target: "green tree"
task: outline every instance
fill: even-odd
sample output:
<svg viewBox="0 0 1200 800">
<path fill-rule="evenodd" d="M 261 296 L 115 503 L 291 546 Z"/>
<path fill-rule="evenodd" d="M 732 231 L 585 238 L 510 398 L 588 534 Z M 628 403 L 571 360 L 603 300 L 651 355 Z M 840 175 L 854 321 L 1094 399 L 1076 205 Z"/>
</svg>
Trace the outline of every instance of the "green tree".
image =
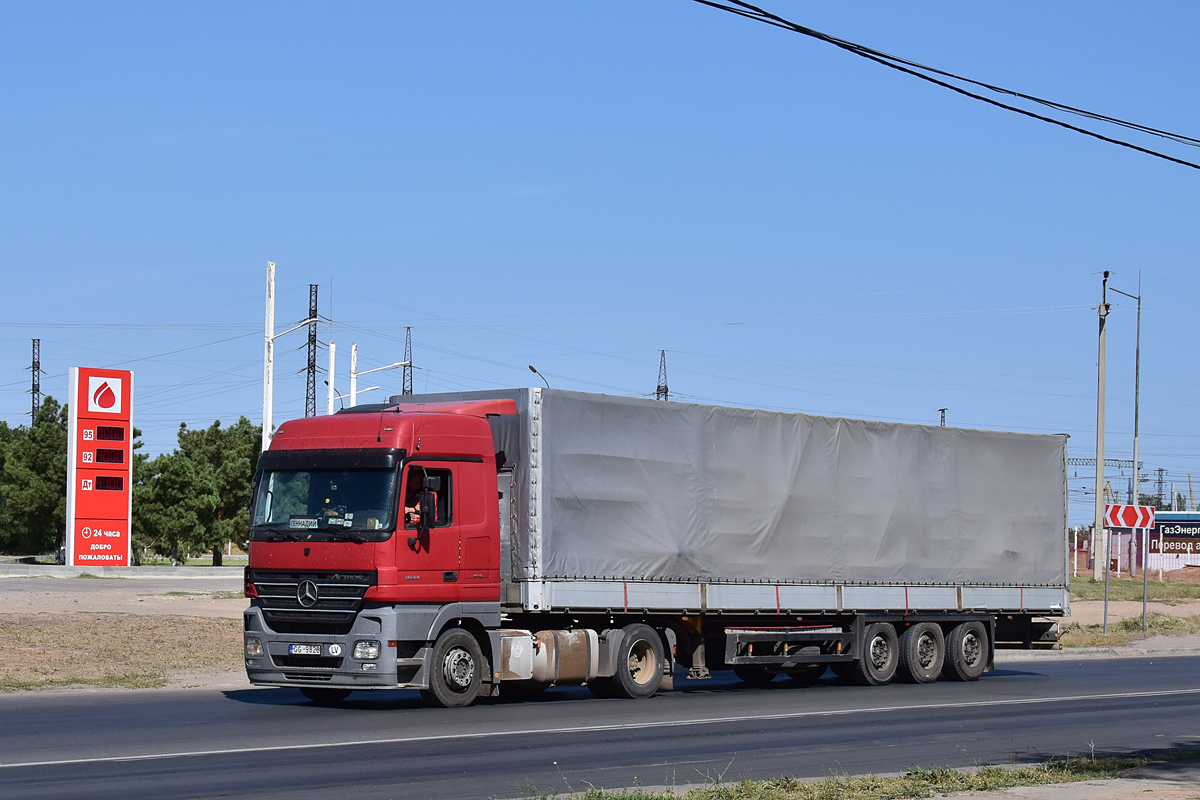
<svg viewBox="0 0 1200 800">
<path fill-rule="evenodd" d="M 244 417 L 224 430 L 218 420 L 206 429 L 191 430 L 181 423 L 176 451 L 144 462 L 135 480 L 135 539 L 141 547 L 148 546 L 177 563 L 180 551 L 213 550 L 214 566 L 221 563 L 220 549 L 227 542 L 234 541 L 245 547 L 248 536 L 251 483 L 260 448 L 261 429 Z"/>
<path fill-rule="evenodd" d="M 1154 507 L 1156 511 L 1163 511 L 1170 510 L 1168 503 L 1162 498 L 1155 495 L 1139 494 L 1139 505 Z"/>
<path fill-rule="evenodd" d="M 67 407 L 46 396 L 32 425 L 22 433 L 19 428 L 4 445 L 3 481 L 0 485 L 0 535 L 5 536 L 0 546 L 9 553 L 39 554 L 54 551 L 65 539 L 67 451 Z"/>
<path fill-rule="evenodd" d="M 4 514 L 4 492 L 5 478 L 4 465 L 7 452 L 11 448 L 13 441 L 24 433 L 24 428 L 11 429 L 7 422 L 0 421 L 0 526 L 3 526 Z M 0 527 L 0 548 L 6 542 L 7 538 L 3 527 Z"/>
</svg>

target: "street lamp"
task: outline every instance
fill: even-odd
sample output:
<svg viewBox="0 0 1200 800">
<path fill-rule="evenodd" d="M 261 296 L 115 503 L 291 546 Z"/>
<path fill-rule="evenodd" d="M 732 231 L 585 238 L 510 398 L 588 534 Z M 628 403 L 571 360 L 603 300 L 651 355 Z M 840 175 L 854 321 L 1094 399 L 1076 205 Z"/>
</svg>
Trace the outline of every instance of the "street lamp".
<svg viewBox="0 0 1200 800">
<path fill-rule="evenodd" d="M 548 381 L 533 365 L 528 365 L 529 370 L 540 377 L 546 384 L 546 388 L 550 389 Z"/>
<path fill-rule="evenodd" d="M 349 407 L 356 407 L 358 389 L 357 388 L 357 380 L 359 376 L 375 372 L 410 366 L 410 362 L 397 362 L 392 364 L 363 371 L 358 371 L 357 366 L 357 344 L 353 343 L 351 351 L 350 386 L 349 401 Z M 364 392 L 376 390 L 380 387 L 376 386 L 360 390 Z"/>
</svg>

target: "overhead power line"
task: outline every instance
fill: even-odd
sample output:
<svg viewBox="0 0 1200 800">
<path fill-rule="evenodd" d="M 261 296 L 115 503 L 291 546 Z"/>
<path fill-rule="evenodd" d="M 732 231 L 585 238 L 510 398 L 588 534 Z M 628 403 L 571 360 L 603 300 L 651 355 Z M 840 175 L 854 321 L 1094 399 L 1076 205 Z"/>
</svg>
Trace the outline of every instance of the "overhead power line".
<svg viewBox="0 0 1200 800">
<path fill-rule="evenodd" d="M 694 0 L 694 2 L 766 24 L 814 38 L 864 58 L 976 100 L 1113 144 L 1131 149 L 1191 168 L 1200 169 L 1200 165 L 1094 131 L 993 99 L 940 79 L 937 76 L 1038 104 L 1054 110 L 1121 127 L 1189 146 L 1200 146 L 1200 139 L 1159 129 L 1011 90 L 1002 87 L 968 78 L 883 52 L 806 27 L 740 0 Z"/>
</svg>

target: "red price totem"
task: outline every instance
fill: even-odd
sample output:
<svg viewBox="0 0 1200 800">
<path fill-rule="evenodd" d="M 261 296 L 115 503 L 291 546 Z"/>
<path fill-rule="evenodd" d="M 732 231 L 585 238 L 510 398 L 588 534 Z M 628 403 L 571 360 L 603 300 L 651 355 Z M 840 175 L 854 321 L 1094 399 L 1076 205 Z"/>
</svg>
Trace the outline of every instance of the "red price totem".
<svg viewBox="0 0 1200 800">
<path fill-rule="evenodd" d="M 132 420 L 133 376 L 131 371 L 72 367 L 70 371 L 67 494 L 67 564 L 75 566 L 127 566 L 131 564 Z"/>
</svg>

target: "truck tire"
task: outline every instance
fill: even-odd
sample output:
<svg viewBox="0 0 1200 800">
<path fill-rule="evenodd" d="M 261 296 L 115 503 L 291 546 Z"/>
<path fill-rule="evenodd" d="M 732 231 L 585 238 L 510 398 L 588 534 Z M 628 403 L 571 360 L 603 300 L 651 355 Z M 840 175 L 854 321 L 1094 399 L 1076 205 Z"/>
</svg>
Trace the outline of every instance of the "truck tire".
<svg viewBox="0 0 1200 800">
<path fill-rule="evenodd" d="M 769 671 L 766 667 L 755 664 L 740 664 L 733 667 L 734 674 L 742 681 L 748 684 L 756 686 L 764 686 L 774 680 L 778 673 Z"/>
<path fill-rule="evenodd" d="M 945 639 L 940 626 L 935 623 L 926 622 L 910 626 L 900 637 L 898 674 L 903 681 L 914 683 L 929 683 L 935 681 L 941 672 L 945 658 Z"/>
<path fill-rule="evenodd" d="M 620 696 L 636 699 L 648 698 L 657 692 L 662 682 L 664 671 L 664 653 L 661 637 L 652 627 L 636 622 L 623 628 L 624 637 L 616 657 L 616 671 L 611 686 Z"/>
<path fill-rule="evenodd" d="M 320 688 L 300 688 L 301 693 L 308 699 L 319 705 L 336 705 L 340 703 L 348 697 L 352 690 L 346 689 Z"/>
<path fill-rule="evenodd" d="M 979 679 L 986 667 L 988 659 L 988 638 L 983 623 L 976 621 L 960 623 L 951 630 L 946 642 L 946 651 L 943 672 L 948 679 L 960 681 L 973 681 Z"/>
<path fill-rule="evenodd" d="M 811 685 L 820 679 L 825 673 L 827 669 L 827 664 L 811 664 L 786 670 L 788 681 L 794 685 Z"/>
<path fill-rule="evenodd" d="M 471 634 L 460 628 L 452 628 L 445 631 L 436 641 L 430 665 L 429 680 L 429 689 L 423 692 L 427 699 L 442 707 L 463 707 L 471 705 L 479 695 L 484 661 L 479 644 Z"/>
<path fill-rule="evenodd" d="M 884 685 L 890 682 L 895 675 L 899 661 L 899 645 L 897 635 L 892 625 L 887 623 L 875 623 L 865 627 L 860 660 L 853 662 L 854 666 L 850 676 L 852 681 L 860 685 Z"/>
</svg>

